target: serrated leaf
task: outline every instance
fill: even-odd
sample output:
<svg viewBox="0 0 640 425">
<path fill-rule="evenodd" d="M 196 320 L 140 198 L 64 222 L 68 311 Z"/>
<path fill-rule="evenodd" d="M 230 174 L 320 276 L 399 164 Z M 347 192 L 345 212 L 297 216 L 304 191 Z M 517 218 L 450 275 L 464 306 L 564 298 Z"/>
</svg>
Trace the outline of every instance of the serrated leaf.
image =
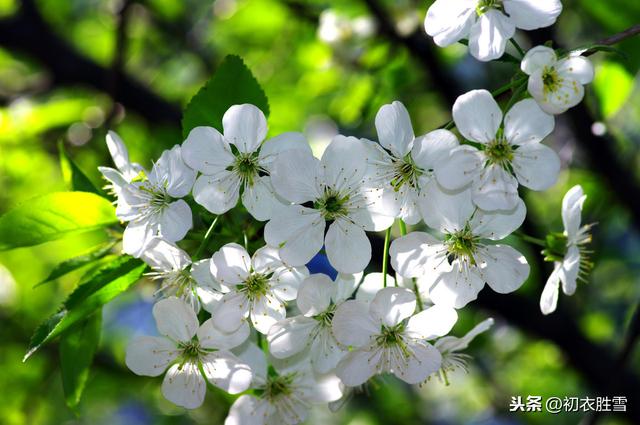
<svg viewBox="0 0 640 425">
<path fill-rule="evenodd" d="M 31 340 L 29 348 L 23 360 L 24 362 L 42 346 L 76 325 L 137 282 L 144 272 L 147 266 L 141 260 L 125 256 L 117 262 L 117 268 L 112 264 L 104 266 L 102 271 L 98 270 L 91 274 L 94 277 L 76 288 L 63 304 L 61 310 L 52 316 L 37 328 Z"/>
<path fill-rule="evenodd" d="M 59 278 L 69 273 L 94 262 L 104 257 L 109 253 L 116 243 L 115 241 L 111 241 L 93 248 L 86 253 L 64 261 L 57 265 L 50 273 L 46 279 L 34 286 L 36 287 Z"/>
<path fill-rule="evenodd" d="M 58 192 L 36 197 L 22 204 L 0 217 L 0 250 L 31 246 L 58 239 L 66 235 L 98 229 L 118 222 L 113 205 L 108 200 L 93 193 L 81 192 Z"/>
<path fill-rule="evenodd" d="M 98 311 L 82 322 L 76 327 L 74 331 L 63 335 L 60 340 L 59 350 L 60 358 L 62 380 L 66 404 L 74 411 L 79 403 L 86 384 L 92 362 L 98 347 L 100 339 L 102 320 L 102 308 Z"/>
<path fill-rule="evenodd" d="M 191 100 L 184 111 L 182 122 L 183 137 L 186 138 L 191 130 L 198 126 L 210 126 L 222 131 L 222 117 L 229 107 L 236 104 L 250 103 L 261 109 L 265 115 L 269 116 L 269 109 L 268 100 L 263 90 L 255 78 L 239 56 L 229 55 L 221 64 L 214 75 Z"/>
<path fill-rule="evenodd" d="M 80 191 L 94 193 L 98 195 L 103 195 L 102 191 L 96 187 L 93 183 L 77 165 L 68 155 L 65 149 L 62 140 L 58 144 L 58 148 L 60 160 L 60 165 L 63 178 L 69 189 L 73 191 Z"/>
</svg>

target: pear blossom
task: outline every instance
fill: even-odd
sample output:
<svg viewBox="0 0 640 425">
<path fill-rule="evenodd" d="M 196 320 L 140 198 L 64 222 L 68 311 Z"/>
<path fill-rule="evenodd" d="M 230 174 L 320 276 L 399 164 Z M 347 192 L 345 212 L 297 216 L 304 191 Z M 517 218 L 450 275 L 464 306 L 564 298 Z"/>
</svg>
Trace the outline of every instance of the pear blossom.
<svg viewBox="0 0 640 425">
<path fill-rule="evenodd" d="M 195 409 L 203 403 L 206 391 L 206 381 L 232 394 L 243 392 L 249 387 L 252 379 L 252 372 L 249 365 L 241 361 L 229 350 L 242 344 L 250 334 L 247 324 L 231 333 L 224 333 L 214 327 L 211 318 L 199 326 L 196 314 L 192 308 L 183 301 L 175 297 L 169 297 L 154 304 L 153 313 L 161 337 L 149 336 L 138 336 L 131 341 L 127 349 L 125 361 L 128 367 L 138 375 L 155 377 L 164 373 L 168 368 L 162 384 L 162 393 L 165 398 L 177 405 L 190 409 Z"/>
<path fill-rule="evenodd" d="M 374 375 L 389 372 L 411 385 L 424 381 L 427 377 L 440 369 L 442 360 L 440 352 L 426 341 L 448 333 L 458 319 L 455 309 L 436 305 L 416 314 L 416 296 L 410 291 L 403 288 L 388 287 L 379 291 L 370 305 L 354 300 L 346 301 L 336 310 L 333 321 L 334 334 L 339 343 L 352 348 L 337 365 L 336 373 L 346 386 L 356 386 L 361 385 Z"/>
<path fill-rule="evenodd" d="M 540 300 L 540 307 L 543 314 L 548 315 L 556 310 L 561 282 L 563 292 L 569 296 L 574 295 L 577 285 L 577 280 L 587 274 L 594 267 L 589 258 L 590 251 L 585 248 L 591 241 L 590 229 L 592 225 L 581 226 L 581 213 L 586 196 L 581 186 L 577 184 L 564 195 L 562 206 L 562 218 L 564 226 L 564 232 L 560 234 L 552 234 L 547 237 L 547 247 L 543 252 L 546 256 L 545 260 L 554 261 L 554 269 L 547 281 Z"/>
<path fill-rule="evenodd" d="M 561 114 L 580 103 L 584 96 L 584 85 L 591 83 L 594 77 L 594 67 L 587 58 L 574 54 L 560 58 L 553 49 L 545 46 L 536 46 L 527 52 L 521 63 L 521 70 L 529 75 L 528 86 L 528 91 L 540 106 L 542 110 L 549 114 Z"/>
<path fill-rule="evenodd" d="M 428 10 L 425 20 L 425 27 L 427 34 L 433 37 L 435 43 L 441 47 L 449 46 L 463 39 L 468 39 L 469 48 L 472 55 L 477 59 L 483 61 L 488 61 L 500 58 L 504 53 L 507 41 L 514 36 L 516 28 L 527 30 L 533 30 L 550 26 L 554 23 L 562 11 L 562 5 L 560 0 L 436 0 Z"/>
<path fill-rule="evenodd" d="M 493 318 L 488 318 L 477 325 L 461 338 L 453 336 L 446 336 L 439 339 L 434 343 L 435 348 L 439 350 L 442 356 L 442 365 L 440 369 L 437 373 L 439 378 L 448 385 L 448 374 L 458 369 L 467 370 L 467 362 L 471 356 L 460 352 L 467 348 L 468 346 L 478 335 L 487 331 L 493 326 L 494 322 Z"/>
<path fill-rule="evenodd" d="M 174 244 L 158 237 L 151 240 L 142 254 L 140 258 L 154 270 L 148 274 L 152 279 L 161 281 L 161 286 L 156 293 L 160 298 L 175 296 L 182 299 L 193 308 L 194 312 L 199 313 L 201 306 L 201 300 L 206 311 L 212 311 L 222 296 L 220 285 L 214 279 L 210 270 L 210 259 L 193 262 L 187 253 Z"/>
<path fill-rule="evenodd" d="M 453 118 L 458 129 L 465 138 L 478 144 L 478 148 L 470 145 L 463 145 L 453 150 L 449 159 L 435 168 L 436 177 L 440 185 L 449 190 L 459 190 L 470 184 L 473 191 L 473 201 L 478 207 L 488 211 L 497 210 L 511 210 L 518 205 L 518 188 L 519 184 L 536 191 L 546 190 L 556 182 L 560 167 L 559 157 L 553 150 L 540 142 L 553 131 L 555 123 L 554 117 L 543 112 L 533 99 L 525 99 L 515 104 L 504 117 L 497 103 L 487 90 L 474 90 L 459 97 L 453 107 Z"/>
<path fill-rule="evenodd" d="M 392 226 L 394 218 L 380 189 L 366 187 L 368 169 L 367 162 L 370 152 L 369 142 L 339 135 L 332 140 L 319 161 L 309 153 L 293 150 L 281 153 L 275 162 L 271 176 L 273 185 L 277 193 L 292 204 L 280 208 L 265 226 L 264 235 L 268 245 L 279 248 L 281 257 L 289 265 L 305 265 L 324 245 L 329 262 L 338 272 L 348 274 L 359 273 L 367 266 L 371 257 L 371 244 L 364 231 L 380 231 Z"/>
<path fill-rule="evenodd" d="M 136 178 L 145 170 L 140 164 L 130 162 L 129 154 L 125 144 L 118 134 L 111 130 L 107 132 L 106 141 L 108 149 L 116 168 L 106 167 L 102 166 L 98 167 L 104 178 L 110 182 L 109 189 L 116 195 L 120 192 L 121 188 L 132 182 Z"/>
<path fill-rule="evenodd" d="M 312 371 L 307 358 L 298 356 L 284 361 L 272 359 L 270 368 L 263 352 L 254 343 L 246 343 L 237 355 L 250 365 L 254 374 L 251 388 L 255 390 L 254 395 L 248 394 L 240 396 L 233 404 L 225 421 L 225 425 L 294 425 L 303 422 L 307 417 L 311 405 L 326 403 L 342 398 L 342 386 L 339 379 L 334 374 L 315 375 Z"/>
<path fill-rule="evenodd" d="M 436 130 L 416 138 L 412 126 L 408 112 L 402 103 L 396 101 L 391 104 L 383 105 L 378 112 L 375 121 L 380 145 L 374 144 L 375 149 L 371 160 L 376 185 L 380 186 L 393 193 L 393 198 L 396 204 L 397 216 L 410 225 L 417 224 L 421 218 L 420 210 L 429 208 L 432 204 L 426 196 L 428 186 L 434 186 L 437 191 L 437 184 L 433 171 L 437 164 L 447 159 L 452 149 L 456 148 L 459 144 L 455 135 L 447 130 Z"/>
<path fill-rule="evenodd" d="M 298 293 L 297 302 L 301 315 L 285 319 L 274 324 L 267 335 L 270 353 L 275 357 L 281 359 L 287 358 L 307 350 L 311 365 L 315 372 L 322 374 L 327 373 L 333 369 L 346 352 L 346 348 L 336 341 L 332 329 L 332 320 L 336 309 L 352 295 L 363 275 L 338 275 L 334 283 L 328 276 L 321 274 L 314 274 L 305 279 L 300 286 Z"/>
<path fill-rule="evenodd" d="M 420 285 L 427 285 L 429 298 L 437 305 L 449 306 L 458 309 L 463 307 L 476 298 L 486 283 L 496 292 L 504 294 L 517 290 L 524 282 L 528 276 L 530 268 L 524 256 L 510 246 L 501 244 L 493 245 L 485 241 L 499 241 L 513 232 L 523 223 L 526 212 L 523 201 L 519 200 L 515 208 L 510 211 L 483 211 L 474 206 L 471 200 L 471 193 L 468 189 L 459 193 L 449 194 L 442 192 L 436 194 L 432 199 L 437 208 L 433 215 L 424 216 L 426 224 L 440 232 L 438 237 L 422 232 L 412 232 L 393 241 L 390 247 L 391 265 L 398 274 L 404 278 L 420 278 Z"/>
<path fill-rule="evenodd" d="M 256 220 L 263 221 L 269 219 L 275 206 L 280 203 L 274 193 L 269 177 L 273 161 L 280 152 L 290 150 L 311 151 L 302 133 L 286 133 L 264 142 L 267 131 L 267 123 L 263 112 L 256 106 L 249 104 L 231 106 L 224 115 L 222 120 L 224 135 L 213 127 L 197 127 L 192 130 L 183 144 L 183 157 L 186 163 L 201 173 L 196 181 L 193 191 L 194 200 L 214 214 L 224 214 L 237 204 L 242 188 L 242 203 Z"/>
<path fill-rule="evenodd" d="M 246 249 L 234 242 L 226 245 L 213 255 L 210 266 L 212 274 L 219 283 L 224 294 L 212 314 L 215 325 L 224 331 L 230 332 L 245 324 L 248 316 L 257 331 L 266 335 L 272 325 L 286 317 L 285 303 L 296 299 L 299 285 L 308 275 L 307 267 L 291 267 L 282 261 L 276 248 L 266 246 L 258 249 L 251 258 Z"/>
<path fill-rule="evenodd" d="M 187 166 L 182 159 L 181 146 L 175 146 L 170 150 L 165 150 L 149 172 L 142 170 L 140 174 L 129 183 L 119 186 L 119 182 L 114 184 L 119 187 L 116 189 L 117 201 L 116 214 L 119 219 L 128 223 L 123 235 L 123 252 L 139 258 L 146 246 L 152 238 L 157 236 L 171 242 L 181 241 L 193 225 L 191 207 L 182 198 L 189 194 L 194 184 L 196 172 Z M 133 170 L 126 174 L 130 177 Z"/>
</svg>

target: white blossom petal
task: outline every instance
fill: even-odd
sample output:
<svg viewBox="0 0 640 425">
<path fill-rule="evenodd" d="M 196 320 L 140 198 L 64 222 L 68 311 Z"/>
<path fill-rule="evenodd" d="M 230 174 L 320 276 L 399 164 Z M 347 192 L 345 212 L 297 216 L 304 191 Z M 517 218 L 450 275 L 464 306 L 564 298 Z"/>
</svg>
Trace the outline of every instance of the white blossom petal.
<svg viewBox="0 0 640 425">
<path fill-rule="evenodd" d="M 193 309 L 182 300 L 175 297 L 168 297 L 157 302 L 153 308 L 153 315 L 155 319 L 157 328 L 159 333 L 177 342 L 189 342 L 195 336 L 199 326 L 199 322 Z"/>
<path fill-rule="evenodd" d="M 242 203 L 250 214 L 258 221 L 265 221 L 270 219 L 274 211 L 282 204 L 278 199 L 274 190 L 269 176 L 261 176 L 255 181 L 253 185 L 246 185 L 242 195 Z"/>
<path fill-rule="evenodd" d="M 415 137 L 408 111 L 401 102 L 395 101 L 391 104 L 383 105 L 378 112 L 375 119 L 375 123 L 380 143 L 383 146 L 391 152 L 398 158 L 402 158 L 406 156 L 412 148 Z"/>
<path fill-rule="evenodd" d="M 421 340 L 428 340 L 448 334 L 457 321 L 458 317 L 456 310 L 449 306 L 435 305 L 416 314 L 410 318 L 407 324 L 406 331 L 413 338 Z"/>
<path fill-rule="evenodd" d="M 229 332 L 225 332 L 217 328 L 214 324 L 213 319 L 208 319 L 200 326 L 197 332 L 198 339 L 202 347 L 209 349 L 224 350 L 228 350 L 237 347 L 243 343 L 248 339 L 250 332 L 248 324 L 244 321 L 235 331 Z"/>
<path fill-rule="evenodd" d="M 556 263 L 553 271 L 549 277 L 542 292 L 540 300 L 540 307 L 541 311 L 544 315 L 548 315 L 552 313 L 556 310 L 559 296 L 559 287 L 560 283 L 558 271 L 561 266 L 560 263 Z"/>
<path fill-rule="evenodd" d="M 429 343 L 410 343 L 408 349 L 412 353 L 408 357 L 405 364 L 399 368 L 395 368 L 393 372 L 395 376 L 409 384 L 418 384 L 424 381 L 431 375 L 440 369 L 442 362 L 442 356 L 440 352 Z"/>
<path fill-rule="evenodd" d="M 481 275 L 490 287 L 496 292 L 503 294 L 514 292 L 521 287 L 529 275 L 530 267 L 525 257 L 511 246 L 505 245 L 488 246 L 476 254 L 476 260 L 479 264 L 481 271 Z"/>
<path fill-rule="evenodd" d="M 271 182 L 277 194 L 288 201 L 295 203 L 303 203 L 315 200 L 321 196 L 319 189 L 319 183 L 322 179 L 321 172 L 320 161 L 308 152 L 301 150 L 289 150 L 279 154 L 273 163 L 271 171 Z"/>
<path fill-rule="evenodd" d="M 336 368 L 336 374 L 346 386 L 353 387 L 358 386 L 363 384 L 376 374 L 376 368 L 381 356 L 380 352 L 374 353 L 362 349 L 348 352 L 338 364 Z"/>
<path fill-rule="evenodd" d="M 527 74 L 530 75 L 538 71 L 542 71 L 546 67 L 551 67 L 555 65 L 557 61 L 557 56 L 555 52 L 552 48 L 545 46 L 535 46 L 526 53 L 521 63 L 521 70 Z"/>
<path fill-rule="evenodd" d="M 435 305 L 449 306 L 458 309 L 462 308 L 475 299 L 484 286 L 484 282 L 480 277 L 476 271 L 462 272 L 460 264 L 455 264 L 450 270 L 438 273 L 433 286 L 429 291 L 429 296 Z"/>
<path fill-rule="evenodd" d="M 453 106 L 453 117 L 457 128 L 464 137 L 469 140 L 481 143 L 488 143 L 494 140 L 502 121 L 503 115 L 501 110 L 491 94 L 486 90 L 473 90 L 458 97 Z"/>
<path fill-rule="evenodd" d="M 514 23 L 516 27 L 526 30 L 532 30 L 547 27 L 553 25 L 563 9 L 562 4 L 560 0 L 504 0 L 503 4 L 506 12 L 510 20 Z"/>
<path fill-rule="evenodd" d="M 245 281 L 249 276 L 252 265 L 251 258 L 245 248 L 235 243 L 230 243 L 223 246 L 220 250 L 213 254 L 211 261 L 213 265 L 211 270 L 217 280 L 224 285 L 237 285 Z"/>
<path fill-rule="evenodd" d="M 265 240 L 269 246 L 280 248 L 280 256 L 285 263 L 294 266 L 301 266 L 309 262 L 322 248 L 324 239 L 325 221 L 318 211 L 297 205 L 280 208 L 266 225 L 264 231 Z"/>
<path fill-rule="evenodd" d="M 285 319 L 274 324 L 270 329 L 267 335 L 267 340 L 269 343 L 269 352 L 275 357 L 281 359 L 287 358 L 299 353 L 310 346 L 311 340 L 311 336 L 312 332 L 318 323 L 315 319 L 303 316 L 296 316 L 294 317 Z"/>
<path fill-rule="evenodd" d="M 252 379 L 252 372 L 250 366 L 244 363 L 230 352 L 224 351 L 217 351 L 208 354 L 201 358 L 203 372 L 207 380 L 213 385 L 225 391 L 230 394 L 237 394 L 246 391 L 250 386 Z"/>
<path fill-rule="evenodd" d="M 161 375 L 167 368 L 179 355 L 180 351 L 174 342 L 164 337 L 144 336 L 137 336 L 129 344 L 126 351 L 125 363 L 129 369 L 138 375 L 155 377 Z"/>
<path fill-rule="evenodd" d="M 228 144 L 222 135 L 214 128 L 200 126 L 191 130 L 187 138 L 183 143 L 182 148 L 182 157 L 186 164 L 192 168 L 208 175 L 215 175 L 223 171 L 233 163 L 235 159 Z"/>
<path fill-rule="evenodd" d="M 511 145 L 522 145 L 539 142 L 552 133 L 555 125 L 555 120 L 553 116 L 542 111 L 534 99 L 525 99 L 515 104 L 507 113 L 504 120 L 505 132 L 505 137 Z"/>
<path fill-rule="evenodd" d="M 548 189 L 556 183 L 560 170 L 560 158 L 554 150 L 540 143 L 534 143 L 521 146 L 514 153 L 514 158 L 512 162 L 513 169 L 520 184 L 531 189 L 540 191 Z"/>
<path fill-rule="evenodd" d="M 472 218 L 470 226 L 474 234 L 480 237 L 493 240 L 500 240 L 508 236 L 520 227 L 524 221 L 526 214 L 526 207 L 523 201 L 519 198 L 517 204 L 514 209 L 506 211 L 501 210 L 493 211 L 486 211 L 478 209 Z"/>
<path fill-rule="evenodd" d="M 274 297 L 268 294 L 253 301 L 251 308 L 250 315 L 251 321 L 255 329 L 262 334 L 267 334 L 272 326 L 277 322 L 283 320 L 286 316 L 286 310 L 284 304 Z"/>
<path fill-rule="evenodd" d="M 364 278 L 361 284 L 358 288 L 355 299 L 360 302 L 368 304 L 372 302 L 379 291 L 384 288 L 384 275 L 381 273 L 369 273 Z M 387 274 L 387 286 L 390 287 L 395 286 L 395 279 L 391 276 Z"/>
<path fill-rule="evenodd" d="M 328 258 L 331 264 L 338 272 L 345 273 L 357 273 L 363 271 L 368 264 L 371 258 L 371 246 L 370 242 L 362 228 L 344 219 L 337 219 L 330 226 L 325 239 L 325 247 Z"/>
<path fill-rule="evenodd" d="M 501 12 L 494 9 L 490 9 L 479 17 L 477 22 L 470 28 L 469 45 L 470 53 L 477 59 L 483 61 L 490 61 L 500 58 L 504 53 L 507 41 L 515 35 L 515 25 L 510 19 Z"/>
<path fill-rule="evenodd" d="M 354 188 L 360 186 L 367 170 L 368 156 L 371 155 L 370 150 L 364 142 L 354 137 L 348 137 L 337 134 L 333 139 L 322 155 L 321 164 L 325 183 L 335 190 L 341 191 L 343 190 L 350 191 Z"/>
<path fill-rule="evenodd" d="M 144 261 L 154 269 L 165 272 L 176 271 L 182 270 L 191 264 L 191 260 L 188 254 L 173 243 L 167 241 L 158 237 L 154 237 L 148 244 L 141 257 Z"/>
<path fill-rule="evenodd" d="M 435 185 L 429 185 L 425 193 L 425 202 L 429 203 L 429 209 L 422 206 L 421 210 L 425 223 L 429 226 L 444 233 L 452 233 L 456 231 L 464 229 L 468 221 L 472 216 L 475 210 L 472 200 L 472 194 L 471 190 L 467 189 L 456 191 L 447 191 Z"/>
<path fill-rule="evenodd" d="M 564 196 L 562 204 L 562 218 L 564 227 L 569 239 L 574 239 L 579 231 L 581 223 L 581 214 L 586 196 L 581 186 L 577 185 L 571 188 Z"/>
<path fill-rule="evenodd" d="M 468 36 L 471 26 L 475 22 L 476 14 L 476 1 L 472 0 L 436 0 L 429 9 L 426 16 L 424 24 L 427 34 L 433 37 L 435 43 L 441 47 L 446 47 Z"/>
<path fill-rule="evenodd" d="M 591 83 L 594 78 L 594 68 L 589 59 L 581 56 L 572 56 L 559 62 L 557 66 L 557 70 L 562 77 L 567 77 L 578 82 L 579 83 L 585 85 Z"/>
<path fill-rule="evenodd" d="M 346 346 L 360 347 L 370 342 L 370 338 L 379 331 L 379 327 L 370 315 L 368 305 L 359 301 L 349 300 L 339 306 L 336 310 L 333 320 L 333 331 L 337 341 Z"/>
<path fill-rule="evenodd" d="M 438 129 L 419 137 L 414 141 L 411 153 L 411 157 L 417 166 L 426 171 L 435 170 L 442 163 L 449 160 L 451 153 L 459 144 L 457 137 L 451 131 L 442 129 Z"/>
<path fill-rule="evenodd" d="M 256 151 L 266 136 L 267 130 L 267 123 L 263 112 L 255 106 L 250 104 L 243 104 L 241 105 L 232 105 L 225 113 L 222 120 L 225 139 L 236 146 L 240 152 L 247 153 Z"/>
<path fill-rule="evenodd" d="M 241 181 L 239 177 L 229 171 L 223 170 L 215 176 L 202 175 L 198 177 L 194 185 L 193 194 L 195 201 L 212 213 L 218 215 L 223 214 L 236 206 L 239 196 Z"/>
<path fill-rule="evenodd" d="M 558 272 L 558 274 L 562 283 L 562 288 L 564 293 L 569 296 L 574 294 L 577 286 L 577 280 L 580 268 L 580 252 L 577 246 L 570 246 L 562 262 L 562 266 Z"/>
<path fill-rule="evenodd" d="M 394 327 L 413 314 L 416 308 L 416 297 L 410 290 L 403 288 L 387 287 L 378 292 L 368 308 L 373 319 L 388 327 Z"/>
<path fill-rule="evenodd" d="M 205 380 L 200 371 L 197 364 L 190 361 L 183 364 L 176 364 L 171 367 L 166 374 L 161 387 L 162 393 L 166 399 L 179 406 L 189 409 L 194 409 L 200 407 L 203 403 L 206 392 L 206 385 Z"/>
<path fill-rule="evenodd" d="M 488 211 L 499 210 L 510 210 L 516 207 L 519 199 L 518 190 L 518 180 L 509 172 L 496 163 L 488 166 L 484 169 L 480 179 L 474 183 L 472 191 L 473 202 L 480 208 Z M 531 146 L 543 146 L 539 144 L 532 144 Z M 530 145 L 521 147 L 522 150 Z"/>
<path fill-rule="evenodd" d="M 482 171 L 485 160 L 484 155 L 474 147 L 467 145 L 463 145 L 452 150 L 448 158 L 443 158 L 435 167 L 435 176 L 440 186 L 449 190 L 459 190 L 469 185 L 475 179 L 479 176 Z"/>
<path fill-rule="evenodd" d="M 335 290 L 334 286 L 336 285 L 329 277 L 324 274 L 313 274 L 303 281 L 298 291 L 297 301 L 297 305 L 303 315 L 310 317 L 317 315 L 325 311 L 331 303 L 331 297 Z"/>
<path fill-rule="evenodd" d="M 213 322 L 215 326 L 224 332 L 234 332 L 242 325 L 249 312 L 249 301 L 244 294 L 233 291 L 224 295 L 212 315 Z"/>
<path fill-rule="evenodd" d="M 391 243 L 389 253 L 391 260 L 391 264 L 396 273 L 406 278 L 416 278 L 432 272 L 435 267 L 434 263 L 438 261 L 440 252 L 446 250 L 440 241 L 429 234 L 422 232 L 411 232 L 409 234 L 396 239 Z"/>
</svg>

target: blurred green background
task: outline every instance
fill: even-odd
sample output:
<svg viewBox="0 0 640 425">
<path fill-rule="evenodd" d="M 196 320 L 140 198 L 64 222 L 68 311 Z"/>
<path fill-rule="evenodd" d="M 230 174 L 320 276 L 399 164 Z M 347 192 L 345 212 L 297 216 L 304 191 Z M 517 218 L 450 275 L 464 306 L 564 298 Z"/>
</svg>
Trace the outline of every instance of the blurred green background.
<svg viewBox="0 0 640 425">
<path fill-rule="evenodd" d="M 36 1 L 0 0 L 0 214 L 36 195 L 65 189 L 57 153 L 57 142 L 62 139 L 69 154 L 96 183 L 101 183 L 96 166 L 111 163 L 103 141 L 107 128 L 114 128 L 128 144 L 133 160 L 146 165 L 164 149 L 180 141 L 180 111 L 228 53 L 241 55 L 265 90 L 270 102 L 269 132 L 304 131 L 318 153 L 336 133 L 375 138 L 374 117 L 380 105 L 399 99 L 409 108 L 417 135 L 427 132 L 449 121 L 452 99 L 470 88 L 496 89 L 512 76 L 513 66 L 495 62 L 483 65 L 467 55 L 464 45 L 437 50 L 423 32 L 422 22 L 430 1 L 316 0 L 168 0 L 108 1 L 92 0 Z M 410 388 L 390 378 L 378 381 L 332 416 L 326 408 L 315 409 L 309 424 L 574 424 L 578 423 L 633 424 L 638 414 L 584 418 L 585 414 L 508 413 L 511 396 L 628 396 L 630 409 L 640 401 L 638 386 L 616 387 L 621 380 L 640 383 L 640 351 L 634 349 L 628 328 L 640 297 L 640 194 L 637 190 L 640 166 L 640 38 L 618 45 L 625 56 L 600 53 L 592 57 L 598 73 L 585 98 L 585 106 L 558 118 L 555 133 L 546 141 L 559 152 L 565 166 L 557 185 L 545 193 L 524 193 L 530 213 L 527 232 L 561 231 L 560 198 L 571 185 L 581 182 L 587 193 L 585 222 L 599 222 L 594 231 L 595 271 L 572 298 L 561 297 L 561 309 L 554 318 L 543 318 L 536 306 L 550 267 L 537 261 L 537 249 L 517 243 L 532 263 L 532 276 L 518 294 L 483 299 L 464 310 L 453 334 L 461 335 L 485 317 L 494 316 L 498 325 L 473 343 L 468 353 L 473 356 L 468 373 L 456 371 L 449 386 L 433 380 L 420 388 Z M 34 328 L 53 312 L 78 281 L 81 271 L 34 289 L 59 261 L 78 255 L 106 237 L 98 231 L 35 247 L 0 253 L 0 424 L 215 424 L 223 422 L 230 400 L 210 391 L 203 407 L 190 413 L 171 405 L 160 395 L 160 379 L 136 377 L 124 367 L 124 348 L 133 334 L 153 331 L 151 308 L 153 286 L 147 282 L 110 304 L 104 311 L 102 344 L 77 413 L 65 407 L 55 344 L 38 353 L 25 364 L 21 361 Z M 624 0 L 563 0 L 565 9 L 554 29 L 519 35 L 523 47 L 553 38 L 564 47 L 579 47 L 640 23 L 640 2 Z"/>
</svg>

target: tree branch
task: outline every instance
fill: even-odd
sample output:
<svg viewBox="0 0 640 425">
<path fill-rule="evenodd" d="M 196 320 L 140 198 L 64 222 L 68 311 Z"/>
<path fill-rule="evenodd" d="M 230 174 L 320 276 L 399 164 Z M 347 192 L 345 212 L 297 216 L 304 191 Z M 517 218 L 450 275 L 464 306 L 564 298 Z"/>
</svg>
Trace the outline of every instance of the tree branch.
<svg viewBox="0 0 640 425">
<path fill-rule="evenodd" d="M 604 45 L 611 46 L 619 43 L 637 35 L 640 34 L 640 23 L 631 27 L 626 30 L 606 38 L 599 41 L 594 44 L 598 45 Z M 585 56 L 589 56 L 597 53 L 597 50 L 588 50 L 581 55 Z"/>
</svg>

